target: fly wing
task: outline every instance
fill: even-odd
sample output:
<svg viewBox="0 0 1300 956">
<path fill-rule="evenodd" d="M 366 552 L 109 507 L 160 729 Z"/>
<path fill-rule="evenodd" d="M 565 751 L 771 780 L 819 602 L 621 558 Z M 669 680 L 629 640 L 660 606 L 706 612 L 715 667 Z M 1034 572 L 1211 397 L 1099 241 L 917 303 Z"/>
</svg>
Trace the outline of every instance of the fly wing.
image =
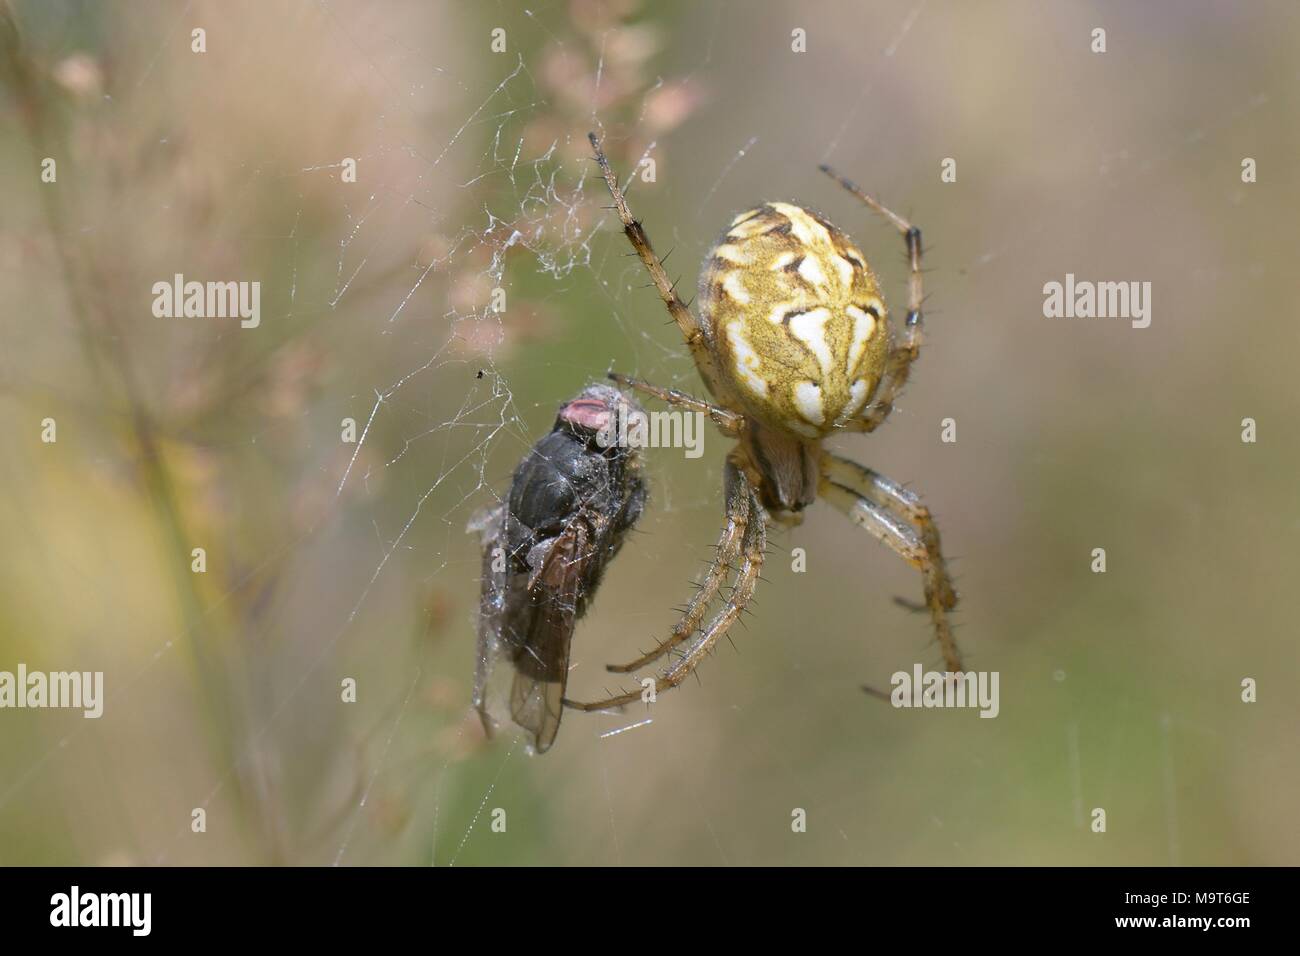
<svg viewBox="0 0 1300 956">
<path fill-rule="evenodd" d="M 591 548 L 585 522 L 579 518 L 571 522 L 560 535 L 537 545 L 529 554 L 528 615 L 519 615 L 509 623 L 512 637 L 516 642 L 513 659 L 515 673 L 510 699 L 512 717 L 516 723 L 533 734 L 536 752 L 545 752 L 553 743 L 561 721 L 575 622 L 590 564 L 601 559 Z"/>
<path fill-rule="evenodd" d="M 507 507 L 503 504 L 476 513 L 466 530 L 478 533 L 482 549 L 481 590 L 478 620 L 478 638 L 473 705 L 478 712 L 486 733 L 491 736 L 497 723 L 508 718 L 508 712 L 503 703 L 504 693 L 499 690 L 504 675 L 498 673 L 498 666 L 503 659 L 509 662 L 511 650 L 503 630 L 506 615 L 508 571 L 505 556 L 506 542 L 504 532 L 507 514 Z"/>
</svg>

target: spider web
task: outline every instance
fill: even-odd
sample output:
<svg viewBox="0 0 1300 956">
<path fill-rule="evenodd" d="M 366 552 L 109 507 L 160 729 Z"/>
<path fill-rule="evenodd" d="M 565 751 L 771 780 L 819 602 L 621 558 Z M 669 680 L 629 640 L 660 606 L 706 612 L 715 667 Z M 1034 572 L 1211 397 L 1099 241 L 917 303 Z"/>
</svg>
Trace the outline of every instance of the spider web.
<svg viewBox="0 0 1300 956">
<path fill-rule="evenodd" d="M 222 642 L 218 700 L 202 703 L 166 746 L 191 753 L 170 787 L 152 787 L 138 810 L 104 810 L 72 856 L 149 863 L 286 861 L 325 864 L 894 862 L 1024 860 L 1039 844 L 1063 859 L 1187 861 L 1216 851 L 1185 842 L 1197 812 L 1179 793 L 1234 764 L 1194 759 L 1194 748 L 1241 746 L 1241 717 L 1199 715 L 1184 693 L 1208 675 L 1184 670 L 1162 683 L 1098 673 L 1079 640 L 1052 647 L 1047 598 L 1018 613 L 985 562 L 1018 554 L 980 514 L 968 497 L 1012 511 L 997 489 L 1009 479 L 964 435 L 954 459 L 931 423 L 956 413 L 964 430 L 1032 429 L 1050 417 L 993 395 L 966 412 L 1012 335 L 954 328 L 1038 311 L 1043 280 L 1125 263 L 1074 247 L 1037 251 L 1099 204 L 1110 216 L 1163 183 L 1239 157 L 1256 124 L 1284 122 L 1283 77 L 1225 78 L 1209 118 L 1174 109 L 1156 135 L 1101 137 L 1065 175 L 1084 184 L 1063 199 L 1042 187 L 1026 207 L 1015 199 L 1042 170 L 1029 161 L 998 179 L 998 137 L 963 143 L 943 130 L 962 127 L 926 67 L 951 52 L 948 22 L 932 4 L 906 1 L 871 8 L 829 3 L 814 16 L 778 3 L 738 24 L 738 4 L 691 5 L 663 18 L 633 2 L 417 7 L 309 2 L 259 12 L 254 5 L 160 6 L 150 43 L 115 52 L 128 64 L 112 98 L 119 126 L 152 137 L 150 103 L 192 65 L 183 51 L 191 24 L 207 25 L 213 62 L 252 71 L 245 103 L 266 100 L 251 124 L 264 137 L 303 110 L 313 131 L 287 146 L 241 137 L 214 161 L 223 178 L 219 238 L 261 246 L 268 260 L 262 325 L 139 355 L 142 368 L 201 370 L 200 348 L 227 350 L 232 379 L 242 360 L 268 367 L 253 412 L 234 403 L 230 428 L 201 427 L 202 461 L 231 483 L 253 448 L 272 459 L 266 507 L 205 524 L 228 560 L 196 623 L 146 634 L 109 676 L 105 723 L 53 724 L 0 791 L 0 811 L 26 810 L 174 709 L 193 684 L 195 643 Z M 961 638 L 974 666 L 1004 670 L 1006 700 L 1019 693 L 1044 730 L 940 715 L 916 731 L 857 689 L 915 661 L 938 664 L 924 625 L 889 604 L 920 582 L 830 515 L 775 538 L 754 612 L 692 687 L 626 714 L 566 715 L 555 750 L 537 759 L 518 740 L 486 741 L 468 709 L 480 556 L 466 523 L 505 493 L 514 464 L 549 427 L 557 404 L 611 368 L 698 393 L 698 376 L 617 230 L 584 136 L 600 132 L 633 208 L 684 289 L 721 222 L 754 199 L 789 198 L 820 208 L 862 240 L 897 308 L 904 271 L 896 236 L 815 178 L 816 162 L 832 162 L 926 228 L 931 339 L 917 381 L 870 452 L 956 519 L 944 540 L 978 558 Z M 699 463 L 667 450 L 650 456 L 651 506 L 576 636 L 570 692 L 593 698 L 609 686 L 602 664 L 632 656 L 665 632 L 716 538 L 725 441 L 710 433 Z M 1045 99 L 1058 106 L 1081 75 L 1105 87 L 1151 69 L 1120 46 L 1109 77 L 1087 55 L 1088 22 L 1058 12 L 1032 25 L 1042 44 L 1081 49 Z M 1087 813 L 1096 804 L 1125 808 L 1160 834 L 1102 857 L 1084 843 Z M 1107 11 L 1112 42 L 1155 48 L 1160 25 L 1137 12 Z M 958 156 L 959 180 L 993 180 L 975 199 L 950 200 L 938 187 L 938 158 Z M 1136 726 L 1161 768 L 1145 783 L 1131 784 L 1124 726 Z M 149 277 L 213 265 L 189 250 L 140 267 Z M 73 27 L 55 17 L 43 33 L 62 55 L 80 48 Z M 1028 761 L 1031 797 L 1018 809 L 1002 777 Z M 970 102 L 997 115 L 1029 116 L 1044 100 L 1009 103 Z M 276 344 L 264 354 L 240 355 L 235 343 L 255 334 Z M 793 547 L 806 549 L 817 573 L 789 573 Z M 1091 333 L 1051 330 L 1050 354 Z M 289 516 L 258 534 L 242 526 L 280 511 Z M 1023 29 L 1009 7 L 989 16 L 1009 32 Z M 790 51 L 792 28 L 808 29 L 809 54 Z M 1089 637 L 1106 622 L 1069 608 Z M 791 832 L 793 809 L 806 810 L 813 832 Z M 1025 835 L 1016 810 L 1053 836 Z M 357 702 L 340 701 L 342 679 L 356 680 Z M 193 809 L 207 812 L 208 834 L 192 832 Z M 155 394 L 164 425 L 175 390 Z M 1102 685 L 1113 712 L 1089 706 Z M 1155 256 L 1141 266 L 1157 276 L 1169 265 Z M 191 97 L 219 72 L 184 86 Z"/>
</svg>

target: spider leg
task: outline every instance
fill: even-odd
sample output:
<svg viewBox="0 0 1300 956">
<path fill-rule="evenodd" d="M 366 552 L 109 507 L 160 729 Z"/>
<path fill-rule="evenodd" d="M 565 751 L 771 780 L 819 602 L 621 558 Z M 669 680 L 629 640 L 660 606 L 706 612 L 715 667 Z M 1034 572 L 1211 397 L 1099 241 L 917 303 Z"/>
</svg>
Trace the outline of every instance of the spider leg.
<svg viewBox="0 0 1300 956">
<path fill-rule="evenodd" d="M 715 361 L 708 347 L 707 335 L 689 309 L 677 294 L 641 223 L 632 216 L 622 191 L 605 155 L 597 135 L 593 132 L 588 134 L 595 156 L 623 226 L 624 233 L 650 275 L 652 283 L 683 336 L 702 377 L 711 393 L 725 399 L 727 393 L 725 389 L 719 390 L 721 379 L 717 372 Z"/>
<path fill-rule="evenodd" d="M 691 674 L 720 638 L 726 633 L 748 606 L 756 589 L 766 552 L 766 515 L 756 496 L 751 491 L 750 508 L 751 517 L 742 540 L 742 563 L 737 573 L 731 594 L 723 606 L 700 635 L 665 673 L 663 678 L 669 687 L 675 686 Z"/>
<path fill-rule="evenodd" d="M 725 433 L 732 437 L 738 436 L 743 426 L 743 416 L 729 410 L 694 397 L 676 389 L 661 386 L 613 372 L 608 372 L 607 377 L 622 386 L 649 394 L 668 404 L 681 406 L 706 415 Z"/>
<path fill-rule="evenodd" d="M 888 507 L 877 503 L 856 490 L 842 485 L 825 475 L 819 485 L 819 495 L 848 516 L 853 521 L 923 573 L 925 597 L 947 670 L 956 673 L 963 671 L 961 660 L 947 616 L 947 596 L 955 604 L 956 598 L 940 555 L 929 550 L 923 534 Z"/>
<path fill-rule="evenodd" d="M 909 378 L 911 366 L 917 357 L 924 340 L 922 311 L 923 289 L 921 263 L 922 247 L 920 230 L 905 219 L 887 208 L 852 182 L 824 164 L 818 168 L 859 199 L 873 211 L 885 218 L 904 236 L 910 265 L 908 308 L 902 339 L 891 348 L 877 395 L 859 417 L 843 425 L 845 431 L 871 432 L 884 423 L 894 408 L 894 404 Z"/>
<path fill-rule="evenodd" d="M 717 544 L 715 554 L 703 580 L 687 606 L 681 618 L 671 631 L 669 636 L 649 652 L 626 664 L 607 665 L 607 670 L 616 673 L 626 673 L 638 670 L 660 658 L 690 638 L 699 628 L 709 605 L 717 594 L 740 551 L 750 518 L 750 490 L 739 469 L 728 462 L 725 468 L 726 523 Z"/>
<path fill-rule="evenodd" d="M 720 638 L 724 635 L 750 602 L 758 581 L 766 549 L 766 519 L 762 507 L 745 479 L 744 483 L 749 501 L 750 519 L 746 526 L 742 540 L 743 561 L 737 572 L 731 595 L 704 629 L 673 664 L 656 679 L 654 685 L 656 694 L 675 687 L 691 674 Z M 637 690 L 594 702 L 563 701 L 566 706 L 586 711 L 606 710 L 641 700 L 643 691 Z"/>
<path fill-rule="evenodd" d="M 957 595 L 954 589 L 942 555 L 938 528 L 928 508 L 915 493 L 892 479 L 858 463 L 824 451 L 822 460 L 824 471 L 831 480 L 906 518 L 918 528 L 923 543 L 934 564 L 936 571 L 934 586 L 944 610 L 953 610 L 957 603 Z M 912 604 L 898 599 L 903 606 L 915 608 Z"/>
</svg>

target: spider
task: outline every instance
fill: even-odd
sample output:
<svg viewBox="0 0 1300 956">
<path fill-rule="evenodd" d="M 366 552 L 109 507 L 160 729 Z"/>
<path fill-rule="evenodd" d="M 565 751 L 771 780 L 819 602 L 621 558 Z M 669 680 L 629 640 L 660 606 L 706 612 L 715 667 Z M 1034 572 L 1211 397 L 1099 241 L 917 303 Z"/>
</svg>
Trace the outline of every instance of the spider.
<svg viewBox="0 0 1300 956">
<path fill-rule="evenodd" d="M 841 432 L 872 432 L 888 419 L 923 342 L 921 231 L 824 164 L 819 169 L 897 228 L 905 242 L 910 268 L 908 310 L 900 340 L 896 341 L 877 279 L 868 262 L 846 234 L 818 214 L 790 203 L 770 202 L 739 213 L 707 254 L 699 285 L 699 319 L 679 297 L 641 224 L 634 218 L 595 133 L 588 134 L 594 154 L 627 237 L 682 335 L 713 402 L 612 372 L 609 377 L 621 385 L 707 416 L 736 443 L 724 465 L 725 523 L 711 564 L 678 623 L 653 650 L 628 663 L 606 667 L 612 673 L 633 673 L 676 651 L 674 661 L 653 681 L 656 693 L 679 685 L 697 666 L 751 602 L 764 558 L 768 520 L 798 525 L 805 509 L 820 496 L 922 573 L 925 602 L 948 671 L 963 670 L 948 618 L 958 599 L 941 554 L 938 530 L 928 509 L 912 491 L 879 473 L 822 448 L 824 438 Z M 565 700 L 567 706 L 586 711 L 610 709 L 642 698 L 640 690 L 589 702 Z M 730 595 L 707 624 L 704 615 L 738 561 Z"/>
</svg>

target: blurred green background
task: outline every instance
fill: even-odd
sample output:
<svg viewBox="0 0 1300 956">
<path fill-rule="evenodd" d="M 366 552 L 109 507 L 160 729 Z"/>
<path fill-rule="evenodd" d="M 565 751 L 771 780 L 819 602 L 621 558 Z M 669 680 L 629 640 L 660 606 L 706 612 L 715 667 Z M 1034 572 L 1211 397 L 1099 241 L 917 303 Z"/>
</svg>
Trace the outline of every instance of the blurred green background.
<svg viewBox="0 0 1300 956">
<path fill-rule="evenodd" d="M 1299 671 L 1290 601 L 1300 540 L 1296 290 L 1299 12 L 1292 3 L 638 3 L 629 0 L 517 3 L 5 2 L 0 7 L 0 435 L 0 669 L 104 670 L 108 702 L 98 722 L 59 711 L 0 711 L 0 862 L 122 864 L 1298 864 Z M 479 561 L 466 521 L 506 489 L 512 468 L 566 398 L 610 367 L 700 392 L 696 371 L 609 216 L 584 138 L 596 126 L 624 178 L 648 155 L 657 177 L 631 186 L 629 200 L 686 288 L 728 216 L 762 198 L 816 207 L 858 239 L 899 312 L 907 273 L 898 237 L 815 171 L 830 161 L 925 230 L 929 341 L 900 408 L 882 431 L 836 445 L 921 492 L 936 514 L 962 591 L 958 636 L 971 667 L 1001 672 L 1001 715 L 894 709 L 859 690 L 915 663 L 940 664 L 926 621 L 892 602 L 920 596 L 919 576 L 827 507 L 774 538 L 753 612 L 694 680 L 654 705 L 651 724 L 603 737 L 648 715 L 567 715 L 553 751 L 535 758 L 510 737 L 486 742 L 469 708 Z M 650 451 L 651 506 L 576 636 L 570 694 L 590 699 L 612 684 L 603 670 L 665 634 L 718 534 L 725 440 L 710 431 L 702 459 Z M 175 275 L 262 282 L 262 323 L 153 317 L 150 287 Z M 1153 322 L 1044 319 L 1042 286 L 1065 277 L 1152 282 Z M 339 441 L 344 418 L 366 432 L 360 446 Z M 190 573 L 191 548 L 206 548 L 207 573 Z M 1259 681 L 1258 703 L 1240 702 L 1244 677 Z M 40 182 L 42 158 L 57 158 L 57 183 Z M 808 573 L 791 573 L 792 547 L 807 550 Z M 1258 161 L 1258 183 L 1241 182 L 1242 158 Z M 1107 833 L 1088 828 L 1093 807 L 1107 810 Z M 1241 442 L 1242 418 L 1257 420 L 1258 442 Z M 1107 573 L 1089 571 L 1095 547 L 1107 549 Z M 58 442 L 41 443 L 42 419 L 56 419 Z M 957 420 L 957 442 L 940 442 L 942 419 Z M 357 159 L 357 183 L 340 180 L 344 157 Z M 1093 28 L 1107 30 L 1107 53 L 1091 52 Z M 945 157 L 957 160 L 957 182 L 939 181 Z M 807 833 L 791 832 L 793 809 L 807 810 Z"/>
</svg>

